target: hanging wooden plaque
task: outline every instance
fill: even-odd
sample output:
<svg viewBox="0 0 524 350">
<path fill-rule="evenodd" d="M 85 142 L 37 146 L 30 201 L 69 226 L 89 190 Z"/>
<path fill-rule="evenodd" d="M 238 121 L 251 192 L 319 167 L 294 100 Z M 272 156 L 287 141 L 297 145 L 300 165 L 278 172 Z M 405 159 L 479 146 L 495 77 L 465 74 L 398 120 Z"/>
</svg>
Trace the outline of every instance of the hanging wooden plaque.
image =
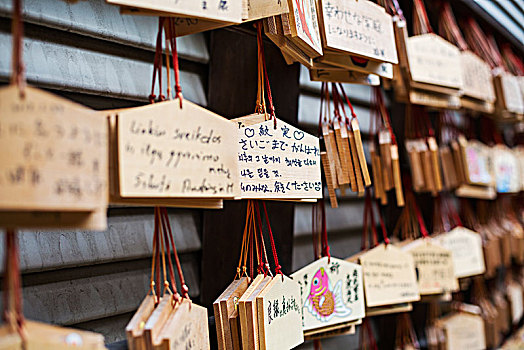
<svg viewBox="0 0 524 350">
<path fill-rule="evenodd" d="M 372 74 L 361 73 L 353 71 L 343 70 L 310 69 L 310 79 L 313 81 L 334 82 L 332 81 L 338 82 L 354 84 L 373 86 L 380 86 L 380 79 L 378 75 Z"/>
<path fill-rule="evenodd" d="M 171 295 L 164 295 L 160 300 L 157 306 L 153 311 L 144 326 L 143 336 L 145 345 L 147 349 L 153 348 L 154 344 L 159 341 L 157 339 L 170 315 L 173 311 L 177 305 L 174 305 Z"/>
<path fill-rule="evenodd" d="M 302 327 L 305 332 L 313 329 L 322 328 L 365 318 L 365 308 L 361 266 L 336 258 L 324 257 L 295 272 L 290 277 L 300 285 L 302 320 Z"/>
<path fill-rule="evenodd" d="M 343 324 L 336 326 L 329 327 L 326 329 L 317 329 L 304 333 L 304 338 L 306 342 L 311 340 L 331 338 L 332 337 L 346 335 L 352 335 L 356 333 L 356 326 L 362 324 L 362 319 L 357 321 L 351 322 Z"/>
<path fill-rule="evenodd" d="M 259 339 L 260 335 L 259 330 L 260 327 L 259 322 L 260 322 L 257 308 L 256 299 L 270 283 L 272 279 L 270 276 L 265 276 L 253 290 L 251 294 L 245 298 L 241 300 L 242 307 L 241 316 L 242 347 L 245 349 L 252 349 L 256 350 L 260 349 L 260 344 Z"/>
<path fill-rule="evenodd" d="M 286 276 L 276 275 L 272 280 L 256 298 L 260 350 L 267 350 L 290 349 L 304 343 L 302 324 L 302 317 L 300 301 L 300 287 L 298 283 Z"/>
<path fill-rule="evenodd" d="M 63 327 L 32 321 L 25 320 L 24 325 L 25 340 L 23 346 L 17 349 L 42 349 L 65 350 L 73 348 L 78 349 L 88 349 L 99 350 L 106 349 L 104 345 L 104 339 L 103 335 L 92 332 Z"/>
<path fill-rule="evenodd" d="M 320 31 L 318 22 L 317 3 L 315 0 L 287 0 L 289 9 L 289 24 L 291 32 L 291 36 L 297 38 L 297 44 L 312 58 L 320 56 L 323 54 Z"/>
<path fill-rule="evenodd" d="M 372 307 L 405 303 L 420 300 L 413 257 L 409 254 L 390 244 L 388 245 L 381 244 L 376 247 L 366 252 L 360 256 L 360 260 L 363 270 L 364 289 L 366 298 L 366 307 Z"/>
<path fill-rule="evenodd" d="M 160 12 L 165 16 L 169 14 L 173 16 L 182 17 L 191 17 L 210 20 L 237 23 L 242 23 L 242 1 L 214 0 L 197 1 L 191 0 L 179 0 L 175 1 L 167 0 L 105 0 L 111 4 L 131 8 L 139 10 L 152 11 Z"/>
<path fill-rule="evenodd" d="M 147 295 L 144 299 L 140 305 L 138 309 L 129 322 L 125 329 L 126 333 L 127 343 L 129 350 L 141 350 L 146 348 L 146 344 L 143 335 L 145 324 L 152 313 L 155 307 L 154 302 L 154 297 L 151 295 Z"/>
<path fill-rule="evenodd" d="M 434 34 L 426 34 L 410 37 L 407 39 L 407 49 L 410 71 L 412 80 L 416 82 L 443 86 L 455 89 L 459 89 L 463 86 L 460 53 L 458 48 L 439 36 Z"/>
<path fill-rule="evenodd" d="M 229 121 L 186 100 L 181 109 L 178 99 L 130 109 L 122 110 L 117 116 L 118 168 L 120 196 L 125 197 L 163 198 L 176 197 L 203 198 L 233 198 L 239 194 L 237 164 L 235 154 L 230 151 L 235 148 L 237 137 L 234 124 Z"/>
<path fill-rule="evenodd" d="M 275 16 L 264 19 L 264 29 L 267 36 L 273 43 L 279 47 L 287 64 L 293 64 L 294 62 L 298 62 L 309 68 L 313 67 L 313 59 L 308 55 L 284 32 L 283 23 L 283 19 L 289 17 L 284 15 L 280 16 Z"/>
<path fill-rule="evenodd" d="M 413 104 L 417 104 L 426 106 L 431 107 L 449 109 L 457 109 L 461 107 L 461 102 L 460 98 L 457 93 L 454 95 L 437 93 L 425 90 L 417 89 L 411 89 L 409 92 L 409 101 Z"/>
<path fill-rule="evenodd" d="M 455 313 L 437 321 L 444 329 L 446 336 L 446 349 L 486 349 L 485 339 L 484 322 L 481 316 L 467 313 L 461 313 Z"/>
<path fill-rule="evenodd" d="M 322 190 L 319 139 L 281 120 L 277 120 L 275 129 L 273 120 L 265 120 L 264 114 L 255 114 L 233 120 L 238 126 L 238 164 L 241 193 L 241 198 L 258 199 L 303 199 L 322 198 Z"/>
<path fill-rule="evenodd" d="M 232 345 L 233 349 L 242 349 L 242 342 L 241 327 L 238 306 L 233 313 L 229 316 L 230 329 L 231 331 Z"/>
<path fill-rule="evenodd" d="M 107 210 L 105 206 L 90 212 L 76 212 L 54 211 L 0 211 L 0 227 L 16 227 L 20 229 L 38 229 L 42 230 L 55 229 L 80 229 L 94 231 L 99 231 L 106 230 L 107 226 Z"/>
<path fill-rule="evenodd" d="M 96 112 L 39 89 L 28 87 L 24 89 L 25 97 L 21 97 L 17 86 L 8 86 L 0 89 L 0 161 L 2 165 L 0 172 L 0 210 L 91 212 L 107 206 L 107 153 L 107 123 Z"/>
<path fill-rule="evenodd" d="M 242 17 L 244 21 L 251 21 L 259 19 L 273 16 L 277 16 L 289 12 L 287 1 L 283 0 L 242 0 L 243 6 L 243 12 Z"/>
<path fill-rule="evenodd" d="M 242 347 L 247 346 L 248 342 L 248 336 L 253 332 L 254 328 L 254 322 L 256 322 L 253 318 L 253 311 L 248 316 L 246 303 L 249 298 L 255 291 L 260 284 L 261 284 L 265 277 L 263 274 L 258 274 L 253 280 L 250 285 L 242 295 L 238 301 L 238 325 L 241 327 L 234 327 L 240 329 L 241 335 L 240 344 L 242 344 Z M 232 325 L 230 321 L 230 326 Z"/>
<path fill-rule="evenodd" d="M 226 317 L 224 320 L 223 314 L 223 310 L 221 310 L 221 305 L 220 301 L 226 299 L 238 285 L 240 281 L 235 279 L 217 299 L 213 304 L 213 308 L 215 320 L 215 324 L 217 336 L 217 341 L 219 350 L 226 349 L 225 332 L 224 327 L 225 329 L 225 322 L 229 323 L 227 316 L 227 311 L 226 313 Z"/>
<path fill-rule="evenodd" d="M 461 226 L 458 226 L 451 230 L 452 231 L 434 237 L 434 241 L 452 252 L 455 275 L 458 278 L 468 277 L 485 273 L 485 266 L 482 245 L 482 240 L 480 234 Z"/>
<path fill-rule="evenodd" d="M 336 53 L 326 52 L 323 56 L 319 57 L 315 62 L 319 62 L 341 68 L 362 73 L 370 74 L 374 74 L 384 78 L 391 79 L 393 78 L 393 67 L 391 63 L 387 63 L 370 60 L 363 60 L 350 55 Z"/>
<path fill-rule="evenodd" d="M 481 100 L 487 101 L 491 103 L 495 101 L 495 93 L 490 66 L 483 60 L 471 51 L 464 51 L 460 53 L 461 58 L 463 77 L 463 91 L 464 95 Z"/>
<path fill-rule="evenodd" d="M 164 198 L 152 197 L 121 197 L 120 192 L 118 166 L 118 147 L 117 136 L 116 115 L 123 110 L 112 110 L 101 112 L 108 117 L 109 129 L 109 146 L 110 150 L 109 155 L 109 199 L 111 204 L 126 205 L 151 206 L 157 206 L 193 208 L 216 209 L 223 209 L 223 200 L 218 198 L 178 198 L 168 197 Z"/>
<path fill-rule="evenodd" d="M 516 76 L 506 72 L 499 72 L 495 77 L 495 85 L 497 93 L 497 104 L 510 112 L 520 114 L 524 113 L 524 103 L 522 94 L 520 89 L 519 82 Z"/>
<path fill-rule="evenodd" d="M 518 193 L 521 189 L 521 177 L 523 176 L 520 172 L 518 159 L 513 151 L 505 145 L 497 145 L 491 148 L 491 155 L 496 183 L 497 192 L 502 193 Z"/>
<path fill-rule="evenodd" d="M 223 330 L 226 349 L 232 349 L 234 343 L 233 338 L 234 336 L 230 326 L 229 318 L 238 308 L 238 303 L 240 298 L 247 289 L 249 285 L 248 280 L 249 282 L 249 277 L 243 277 L 238 280 L 239 282 L 234 289 L 224 295 L 220 302 L 221 317 L 224 321 Z"/>
<path fill-rule="evenodd" d="M 417 145 L 419 141 L 415 139 L 409 140 L 408 138 L 405 142 L 405 147 L 408 154 L 409 162 L 411 170 L 413 189 L 417 192 L 425 190 L 425 183 L 422 165 Z"/>
<path fill-rule="evenodd" d="M 389 14 L 385 12 L 384 8 L 370 1 L 364 0 L 332 0 L 320 2 L 320 10 L 323 27 L 322 34 L 325 48 L 351 53 L 360 56 L 384 62 L 389 62 L 394 64 L 398 63 L 393 26 L 392 18 Z"/>
<path fill-rule="evenodd" d="M 462 150 L 464 167 L 466 180 L 469 184 L 478 185 L 489 186 L 493 184 L 494 180 L 491 169 L 489 154 L 489 148 L 481 142 L 474 140 L 467 141 L 464 137 L 459 137 L 459 143 Z"/>
<path fill-rule="evenodd" d="M 162 350 L 183 350 L 187 349 L 204 350 L 210 350 L 209 338 L 208 317 L 207 309 L 188 300 L 182 299 L 182 301 L 171 314 L 158 336 L 155 349 Z"/>
<path fill-rule="evenodd" d="M 457 291 L 459 287 L 457 278 L 455 277 L 452 252 L 438 245 L 432 243 L 431 238 L 422 238 L 414 241 L 402 247 L 403 250 L 409 252 L 413 257 L 416 270 L 419 290 L 421 295 L 426 295 L 447 293 Z"/>
</svg>

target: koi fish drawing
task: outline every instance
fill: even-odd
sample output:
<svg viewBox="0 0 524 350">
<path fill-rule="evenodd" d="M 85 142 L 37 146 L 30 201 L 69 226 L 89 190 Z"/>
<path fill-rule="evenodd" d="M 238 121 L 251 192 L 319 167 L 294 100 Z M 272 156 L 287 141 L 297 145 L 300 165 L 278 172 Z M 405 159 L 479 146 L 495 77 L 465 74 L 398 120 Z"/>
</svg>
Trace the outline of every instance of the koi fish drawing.
<svg viewBox="0 0 524 350">
<path fill-rule="evenodd" d="M 344 304 L 342 294 L 342 280 L 339 280 L 333 288 L 325 269 L 322 267 L 317 271 L 312 280 L 311 284 L 310 293 L 304 305 L 312 315 L 314 315 L 319 321 L 326 322 L 330 321 L 334 317 L 348 317 L 353 311 Z"/>
</svg>

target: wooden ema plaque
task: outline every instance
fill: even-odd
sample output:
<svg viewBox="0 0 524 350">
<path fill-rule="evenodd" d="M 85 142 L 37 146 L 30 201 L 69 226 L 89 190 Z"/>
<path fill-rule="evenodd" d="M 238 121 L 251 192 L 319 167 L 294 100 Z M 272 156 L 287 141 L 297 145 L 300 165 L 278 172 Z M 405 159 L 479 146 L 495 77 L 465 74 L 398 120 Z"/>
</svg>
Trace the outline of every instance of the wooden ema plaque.
<svg viewBox="0 0 524 350">
<path fill-rule="evenodd" d="M 219 349 L 233 349 L 233 337 L 231 328 L 229 318 L 237 309 L 238 301 L 247 289 L 248 287 L 248 277 L 243 277 L 232 282 L 213 304 L 217 334 L 217 337 Z"/>
<path fill-rule="evenodd" d="M 360 260 L 363 270 L 364 289 L 366 298 L 366 307 L 373 307 L 406 303 L 420 300 L 413 257 L 409 254 L 390 244 L 388 245 L 381 244 L 376 247 L 364 253 L 360 256 Z"/>
<path fill-rule="evenodd" d="M 313 199 L 322 198 L 322 189 L 319 139 L 281 120 L 277 120 L 276 129 L 274 127 L 274 120 L 266 120 L 264 114 L 256 114 L 232 120 L 238 125 L 238 164 L 241 194 L 241 198 L 246 199 Z"/>
<path fill-rule="evenodd" d="M 218 298 L 217 298 L 213 304 L 213 309 L 214 313 L 216 330 L 217 336 L 217 341 L 219 349 L 221 350 L 226 348 L 225 336 L 224 335 L 225 331 L 224 329 L 225 327 L 224 322 L 228 320 L 222 317 L 222 313 L 220 301 L 224 299 L 226 295 L 231 293 L 231 291 L 235 289 L 239 285 L 239 280 L 234 280 Z"/>
<path fill-rule="evenodd" d="M 0 117 L 0 159 L 2 166 L 0 173 L 0 210 L 20 211 L 91 212 L 107 206 L 107 124 L 96 112 L 41 90 L 30 87 L 25 88 L 25 98 L 20 98 L 19 89 L 15 86 L 8 86 L 0 89 L 0 109 L 2 113 Z"/>
<path fill-rule="evenodd" d="M 393 26 L 392 17 L 386 13 L 384 8 L 370 1 L 364 0 L 332 0 L 328 1 L 322 1 L 320 6 L 322 30 L 321 31 L 325 48 L 353 54 L 378 61 L 396 64 L 398 63 Z"/>
<path fill-rule="evenodd" d="M 482 240 L 480 234 L 461 226 L 457 226 L 449 232 L 435 236 L 433 241 L 452 252 L 455 275 L 458 278 L 468 277 L 485 273 L 485 266 L 482 245 Z"/>
<path fill-rule="evenodd" d="M 497 192 L 502 193 L 516 193 L 521 191 L 521 184 L 520 182 L 523 175 L 521 174 L 518 160 L 515 153 L 508 147 L 504 145 L 497 145 L 491 148 L 491 158 L 493 165 Z"/>
<path fill-rule="evenodd" d="M 179 0 L 175 1 L 169 0 L 106 0 L 108 3 L 134 9 L 136 14 L 140 14 L 143 9 L 147 15 L 152 12 L 156 12 L 163 16 L 189 17 L 209 20 L 236 23 L 242 23 L 242 2 L 229 0 L 208 0 L 204 1 L 184 0 Z"/>
<path fill-rule="evenodd" d="M 10 326 L 6 325 L 0 326 L 0 349 L 5 350 L 65 350 L 74 348 L 80 350 L 105 350 L 104 339 L 102 335 L 92 332 L 56 326 L 33 321 L 26 320 L 23 329 L 25 333 L 25 341 L 22 341 L 18 332 L 12 330 Z"/>
<path fill-rule="evenodd" d="M 461 89 L 463 85 L 460 52 L 458 48 L 439 36 L 434 34 L 426 34 L 408 37 L 406 44 L 410 71 L 412 80 L 415 82 L 442 86 L 454 89 Z"/>
<path fill-rule="evenodd" d="M 137 311 L 133 316 L 126 327 L 125 331 L 126 331 L 127 344 L 129 350 L 139 350 L 146 349 L 146 344 L 143 335 L 145 324 L 151 315 L 155 308 L 154 301 L 154 297 L 151 295 L 147 295 L 142 302 L 139 307 Z"/>
<path fill-rule="evenodd" d="M 160 333 L 154 341 L 154 350 L 183 350 L 187 349 L 204 350 L 210 350 L 209 338 L 208 317 L 207 309 L 183 298 L 182 300 L 171 313 Z"/>
<path fill-rule="evenodd" d="M 419 291 L 421 295 L 442 294 L 457 291 L 459 288 L 458 281 L 455 276 L 452 252 L 438 245 L 432 243 L 432 238 L 420 238 L 402 247 L 402 250 L 408 252 L 413 256 L 417 277 Z"/>
<path fill-rule="evenodd" d="M 298 46 L 299 46 L 312 58 L 313 58 L 323 55 L 320 31 L 318 22 L 317 3 L 315 0 L 288 0 L 289 16 L 289 22 L 290 36 L 294 38 Z"/>
<path fill-rule="evenodd" d="M 463 157 L 464 169 L 466 180 L 469 184 L 474 185 L 489 186 L 493 184 L 494 180 L 491 168 L 490 159 L 490 151 L 489 147 L 478 141 L 474 140 L 467 140 L 463 137 L 459 137 L 459 142 L 462 152 Z"/>
<path fill-rule="evenodd" d="M 93 231 L 101 231 L 107 229 L 107 211 L 105 206 L 99 208 L 92 212 L 77 212 L 55 211 L 0 211 L 0 227 L 16 227 L 20 229 L 63 229 L 79 229 Z"/>
<path fill-rule="evenodd" d="M 348 335 L 352 335 L 356 333 L 356 326 L 362 324 L 362 319 L 357 321 L 351 322 L 336 326 L 328 327 L 328 329 L 319 329 L 304 333 L 304 337 L 305 341 L 320 339 L 325 339 L 337 336 Z"/>
<path fill-rule="evenodd" d="M 491 70 L 488 64 L 471 51 L 464 51 L 460 53 L 462 66 L 463 80 L 463 92 L 466 96 L 493 103 L 496 99 Z"/>
<path fill-rule="evenodd" d="M 291 37 L 284 32 L 283 23 L 283 18 L 289 18 L 289 16 L 282 15 L 280 16 L 275 16 L 264 19 L 264 29 L 265 33 L 272 42 L 279 47 L 285 60 L 288 65 L 298 62 L 309 68 L 313 67 L 313 61 L 310 56 L 303 51 L 292 39 Z"/>
<path fill-rule="evenodd" d="M 240 326 L 241 336 L 240 343 L 243 349 L 253 349 L 258 348 L 258 342 L 254 340 L 258 338 L 257 325 L 258 320 L 251 296 L 255 293 L 255 297 L 270 280 L 270 277 L 266 277 L 262 274 L 256 275 L 256 277 L 240 298 L 238 302 L 238 318 Z"/>
<path fill-rule="evenodd" d="M 464 312 L 460 312 L 440 319 L 436 321 L 444 330 L 446 337 L 446 349 L 486 349 L 484 326 L 484 322 L 481 316 Z"/>
<path fill-rule="evenodd" d="M 286 276 L 280 275 L 276 275 L 264 289 L 256 298 L 260 350 L 267 350 L 291 349 L 303 343 L 304 338 L 301 319 L 302 319 L 300 300 L 300 287 L 298 283 Z"/>
<path fill-rule="evenodd" d="M 285 13 L 289 13 L 288 3 L 284 0 L 242 0 L 243 6 L 243 11 L 242 17 L 244 21 L 251 21 L 263 18 L 274 16 L 278 16 Z"/>
<path fill-rule="evenodd" d="M 304 332 L 358 320 L 365 317 L 365 307 L 362 276 L 362 266 L 335 258 L 324 257 L 291 274 L 293 280 L 297 281 L 300 287 L 302 318 L 302 325 Z"/>
<path fill-rule="evenodd" d="M 501 72 L 495 75 L 495 85 L 497 96 L 497 103 L 499 107 L 507 110 L 512 113 L 520 114 L 524 113 L 524 104 L 523 97 L 522 93 L 520 89 L 519 81 L 516 76 L 506 72 Z"/>
<path fill-rule="evenodd" d="M 364 85 L 373 86 L 380 86 L 380 79 L 378 75 L 355 72 L 355 71 L 342 70 L 310 69 L 310 79 L 313 81 L 334 82 L 333 81 L 345 83 Z"/>
<path fill-rule="evenodd" d="M 235 148 L 237 138 L 234 124 L 215 114 L 184 99 L 182 109 L 178 100 L 173 100 L 130 109 L 123 110 L 117 114 L 117 138 L 119 193 L 120 197 L 145 198 L 167 198 L 178 197 L 201 198 L 233 198 L 239 194 L 237 162 L 231 150 Z"/>
<path fill-rule="evenodd" d="M 118 167 L 118 150 L 117 141 L 116 114 L 123 110 L 113 110 L 111 111 L 103 111 L 104 115 L 108 116 L 109 130 L 109 146 L 110 150 L 109 155 L 109 199 L 112 204 L 148 206 L 157 206 L 159 205 L 173 207 L 195 208 L 216 209 L 223 209 L 223 200 L 218 198 L 158 198 L 136 197 L 120 197 L 120 189 Z"/>
<path fill-rule="evenodd" d="M 154 347 L 158 343 L 157 339 L 164 326 L 170 315 L 174 309 L 178 305 L 174 305 L 172 297 L 169 295 L 164 295 L 160 300 L 158 304 L 151 314 L 148 318 L 143 327 L 144 331 L 143 332 L 144 343 L 146 344 L 146 349 L 153 349 Z"/>
<path fill-rule="evenodd" d="M 349 70 L 369 74 L 374 74 L 387 79 L 393 79 L 393 68 L 392 64 L 370 60 L 362 60 L 346 54 L 326 52 L 324 55 L 315 60 L 321 63 L 334 66 L 345 70 Z"/>
</svg>

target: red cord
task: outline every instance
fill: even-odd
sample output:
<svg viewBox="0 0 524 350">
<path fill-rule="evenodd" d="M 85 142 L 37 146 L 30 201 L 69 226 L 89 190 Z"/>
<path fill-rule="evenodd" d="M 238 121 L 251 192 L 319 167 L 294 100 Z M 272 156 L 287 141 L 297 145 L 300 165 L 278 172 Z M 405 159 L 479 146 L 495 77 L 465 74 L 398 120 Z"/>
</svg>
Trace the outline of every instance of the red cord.
<svg viewBox="0 0 524 350">
<path fill-rule="evenodd" d="M 342 84 L 340 83 L 339 82 L 339 86 L 343 96 L 347 103 L 351 111 L 352 118 L 357 118 L 356 114 L 352 105 L 346 94 Z"/>
<path fill-rule="evenodd" d="M 282 274 L 281 270 L 281 266 L 279 264 L 276 248 L 272 232 L 266 207 L 265 202 L 262 201 L 262 203 L 266 220 L 266 223 L 268 227 L 269 234 L 272 250 L 275 263 L 275 273 L 278 274 Z"/>
<path fill-rule="evenodd" d="M 185 282 L 185 279 L 183 273 L 175 244 L 174 238 L 171 227 L 166 207 L 162 207 L 161 209 L 167 228 L 169 235 L 174 256 L 178 274 L 181 285 L 182 292 L 182 297 L 189 299 L 189 291 L 188 287 Z"/>
<path fill-rule="evenodd" d="M 262 22 L 261 20 L 256 23 L 257 31 L 257 43 L 260 51 L 260 55 L 259 59 L 261 59 L 262 63 L 266 88 L 267 97 L 268 97 L 269 110 L 271 118 L 273 118 L 274 122 L 274 126 L 276 129 L 276 123 L 275 109 L 273 103 L 271 91 L 267 72 L 265 58 L 263 41 L 262 36 Z"/>
<path fill-rule="evenodd" d="M 378 214 L 380 224 L 382 231 L 384 242 L 387 246 L 390 242 L 390 241 L 387 235 L 386 227 L 385 226 L 382 216 L 380 212 L 380 207 L 378 201 L 375 201 L 376 206 L 377 210 L 377 216 Z"/>
</svg>

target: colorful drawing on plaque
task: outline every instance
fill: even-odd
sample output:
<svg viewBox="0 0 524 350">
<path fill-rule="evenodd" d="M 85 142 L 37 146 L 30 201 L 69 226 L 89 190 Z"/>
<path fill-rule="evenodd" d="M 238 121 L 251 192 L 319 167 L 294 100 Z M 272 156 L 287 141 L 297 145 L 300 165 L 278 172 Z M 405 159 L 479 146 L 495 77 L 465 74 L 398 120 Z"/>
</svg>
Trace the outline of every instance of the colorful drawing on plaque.
<svg viewBox="0 0 524 350">
<path fill-rule="evenodd" d="M 304 305 L 308 310 L 312 314 L 321 321 L 326 322 L 335 316 L 340 317 L 344 317 L 349 316 L 352 312 L 351 308 L 346 307 L 343 301 L 342 290 L 342 280 L 338 280 L 334 288 L 333 288 L 330 280 L 324 268 L 322 266 L 316 273 L 312 279 L 310 293 Z"/>
<path fill-rule="evenodd" d="M 309 28 L 313 28 L 313 25 L 311 20 L 312 18 L 311 10 L 308 6 L 304 6 L 304 0 L 295 0 L 296 5 L 296 9 L 298 13 L 302 27 L 303 32 L 312 42 L 314 41 L 309 29 Z M 306 15 L 307 12 L 307 17 Z"/>
<path fill-rule="evenodd" d="M 492 177 L 489 164 L 489 158 L 487 150 L 487 146 L 479 142 L 473 141 L 468 141 L 465 149 L 465 153 L 467 168 L 467 173 L 469 177 L 469 183 L 475 184 L 490 185 L 492 181 Z"/>
<path fill-rule="evenodd" d="M 359 320 L 365 316 L 365 307 L 362 270 L 360 265 L 332 257 L 323 257 L 295 272 L 291 276 L 300 286 L 303 331 L 307 331 Z"/>
<path fill-rule="evenodd" d="M 298 36 L 309 49 L 305 51 L 312 57 L 322 55 L 322 47 L 318 19 L 318 15 L 316 5 L 316 1 L 312 0 L 289 0 L 291 26 L 292 36 Z"/>
</svg>

